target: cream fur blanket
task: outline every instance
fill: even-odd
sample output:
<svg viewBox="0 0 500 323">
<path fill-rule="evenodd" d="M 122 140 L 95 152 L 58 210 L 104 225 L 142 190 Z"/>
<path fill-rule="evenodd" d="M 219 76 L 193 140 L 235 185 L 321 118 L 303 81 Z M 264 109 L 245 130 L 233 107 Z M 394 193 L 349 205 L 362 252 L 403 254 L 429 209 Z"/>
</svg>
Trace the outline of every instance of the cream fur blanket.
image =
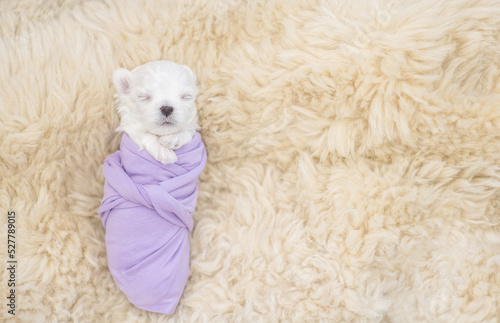
<svg viewBox="0 0 500 323">
<path fill-rule="evenodd" d="M 389 0 L 385 1 L 280 1 L 206 0 L 163 1 L 1 0 L 0 5 L 0 225 L 2 270 L 0 320 L 9 319 L 9 286 L 7 227 L 8 212 L 15 211 L 15 314 L 21 322 L 460 322 L 499 322 L 500 305 L 500 1 Z M 132 306 L 114 283 L 106 263 L 104 232 L 97 211 L 103 192 L 103 160 L 118 148 L 120 136 L 113 132 L 118 123 L 110 80 L 111 72 L 120 66 L 130 68 L 160 58 L 190 65 L 200 77 L 201 93 L 198 102 L 203 137 L 208 151 L 208 165 L 200 177 L 199 198 L 191 240 L 191 276 L 174 316 L 147 313 Z"/>
</svg>

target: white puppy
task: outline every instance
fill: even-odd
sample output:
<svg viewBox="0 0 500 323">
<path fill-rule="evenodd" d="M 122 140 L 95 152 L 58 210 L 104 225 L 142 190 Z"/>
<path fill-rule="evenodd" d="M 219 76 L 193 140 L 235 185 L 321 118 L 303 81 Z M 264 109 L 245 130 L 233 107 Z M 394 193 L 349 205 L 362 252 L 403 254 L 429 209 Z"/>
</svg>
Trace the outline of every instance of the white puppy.
<svg viewBox="0 0 500 323">
<path fill-rule="evenodd" d="M 116 70 L 113 74 L 112 80 L 117 92 L 115 96 L 117 100 L 117 109 L 121 119 L 121 123 L 117 130 L 126 132 L 129 136 L 140 148 L 145 150 L 163 164 L 177 162 L 177 157 L 174 151 L 192 140 L 199 127 L 195 100 L 199 90 L 196 81 L 196 74 L 187 66 L 168 61 L 155 61 L 137 67 L 131 71 L 121 68 Z"/>
</svg>

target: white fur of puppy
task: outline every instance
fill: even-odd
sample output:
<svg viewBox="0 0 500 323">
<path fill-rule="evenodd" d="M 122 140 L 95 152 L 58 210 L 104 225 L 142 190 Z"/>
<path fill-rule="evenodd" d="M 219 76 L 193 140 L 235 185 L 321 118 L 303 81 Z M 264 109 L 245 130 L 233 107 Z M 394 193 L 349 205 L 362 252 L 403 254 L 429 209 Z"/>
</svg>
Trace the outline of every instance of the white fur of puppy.
<svg viewBox="0 0 500 323">
<path fill-rule="evenodd" d="M 145 150 L 163 164 L 177 162 L 177 157 L 174 151 L 192 140 L 195 134 L 199 129 L 197 111 L 195 101 L 199 91 L 195 73 L 187 66 L 168 61 L 154 61 L 137 67 L 131 71 L 123 68 L 118 69 L 113 73 L 112 80 L 117 92 L 115 96 L 117 103 L 117 110 L 122 121 L 116 130 L 126 132 L 129 136 L 140 148 Z"/>
</svg>

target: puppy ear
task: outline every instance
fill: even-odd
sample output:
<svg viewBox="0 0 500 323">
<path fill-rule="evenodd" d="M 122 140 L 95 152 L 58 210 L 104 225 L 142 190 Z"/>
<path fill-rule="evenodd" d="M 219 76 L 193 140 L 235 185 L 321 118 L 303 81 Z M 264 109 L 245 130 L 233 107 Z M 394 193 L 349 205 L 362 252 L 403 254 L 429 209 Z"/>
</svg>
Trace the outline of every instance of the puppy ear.
<svg viewBox="0 0 500 323">
<path fill-rule="evenodd" d="M 199 92 L 199 84 L 197 79 L 197 75 L 195 73 L 189 66 L 185 65 L 182 66 L 187 70 L 187 71 L 191 78 L 194 86 L 193 90 L 193 94 L 195 98 L 198 96 Z"/>
<path fill-rule="evenodd" d="M 122 68 L 118 68 L 120 69 L 115 70 L 112 76 L 112 80 L 116 90 L 120 95 L 127 94 L 130 92 L 132 76 L 132 73 L 126 69 Z"/>
<path fill-rule="evenodd" d="M 197 77 L 193 70 L 188 66 L 187 65 L 183 65 L 183 67 L 187 70 L 191 77 L 194 83 L 195 82 L 197 81 Z"/>
</svg>

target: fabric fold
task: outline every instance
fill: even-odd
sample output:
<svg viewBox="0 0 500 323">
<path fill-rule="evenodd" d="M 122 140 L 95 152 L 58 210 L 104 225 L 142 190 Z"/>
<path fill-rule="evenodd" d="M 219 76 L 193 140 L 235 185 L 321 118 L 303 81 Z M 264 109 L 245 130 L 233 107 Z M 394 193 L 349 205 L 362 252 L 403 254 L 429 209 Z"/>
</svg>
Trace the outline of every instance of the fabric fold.
<svg viewBox="0 0 500 323">
<path fill-rule="evenodd" d="M 196 207 L 198 188 L 198 177 L 206 165 L 206 151 L 200 134 L 196 133 L 192 141 L 175 151 L 178 158 L 176 163 L 164 165 L 142 150 L 124 133 L 119 150 L 112 154 L 105 160 L 103 171 L 106 180 L 102 202 L 98 211 L 106 231 L 106 245 L 109 269 L 117 285 L 134 305 L 145 310 L 167 314 L 173 313 L 180 299 L 189 275 L 189 233 L 193 228 L 192 216 Z"/>
</svg>

